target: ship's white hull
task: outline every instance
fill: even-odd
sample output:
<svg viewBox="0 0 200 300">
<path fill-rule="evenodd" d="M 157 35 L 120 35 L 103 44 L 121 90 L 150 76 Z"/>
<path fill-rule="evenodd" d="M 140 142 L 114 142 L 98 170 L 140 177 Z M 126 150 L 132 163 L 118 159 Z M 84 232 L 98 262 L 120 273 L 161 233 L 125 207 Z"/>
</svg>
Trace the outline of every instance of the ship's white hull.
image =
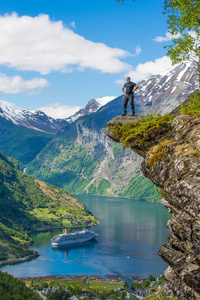
<svg viewBox="0 0 200 300">
<path fill-rule="evenodd" d="M 52 247 L 56 247 L 65 245 L 78 244 L 83 243 L 89 241 L 93 239 L 98 235 L 92 232 L 88 232 L 88 231 L 86 232 L 82 232 L 70 234 L 62 234 L 54 237 L 51 241 Z"/>
<path fill-rule="evenodd" d="M 58 242 L 52 242 L 52 246 L 56 246 L 67 245 L 81 243 L 91 240 L 95 238 L 95 235 L 94 237 L 88 238 L 82 238 L 78 240 L 69 240 Z"/>
</svg>

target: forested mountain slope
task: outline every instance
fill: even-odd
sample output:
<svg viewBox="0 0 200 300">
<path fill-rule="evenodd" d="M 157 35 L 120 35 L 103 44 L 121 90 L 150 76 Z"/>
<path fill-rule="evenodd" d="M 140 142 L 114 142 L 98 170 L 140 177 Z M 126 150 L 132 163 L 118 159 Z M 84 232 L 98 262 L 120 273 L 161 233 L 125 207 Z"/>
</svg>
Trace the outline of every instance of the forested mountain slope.
<svg viewBox="0 0 200 300">
<path fill-rule="evenodd" d="M 45 146 L 52 138 L 53 134 L 48 133 L 28 128 L 18 125 L 12 123 L 12 122 L 5 119 L 0 116 L 0 141 L 1 139 L 0 147 L 0 151 L 4 153 L 9 156 L 19 160 L 21 168 L 25 168 L 28 163 L 32 161 L 35 157 Z"/>
<path fill-rule="evenodd" d="M 90 214 L 85 206 L 79 201 L 68 193 L 36 179 L 22 172 L 18 168 L 19 166 L 17 161 L 6 156 L 0 153 L 0 261 L 11 261 L 17 259 L 31 257 L 36 254 L 34 252 L 27 249 L 24 246 L 32 242 L 25 232 L 41 229 L 47 229 L 53 227 L 60 227 L 83 226 L 97 223 L 97 220 Z M 62 216 L 69 213 L 70 218 L 66 219 Z"/>
</svg>

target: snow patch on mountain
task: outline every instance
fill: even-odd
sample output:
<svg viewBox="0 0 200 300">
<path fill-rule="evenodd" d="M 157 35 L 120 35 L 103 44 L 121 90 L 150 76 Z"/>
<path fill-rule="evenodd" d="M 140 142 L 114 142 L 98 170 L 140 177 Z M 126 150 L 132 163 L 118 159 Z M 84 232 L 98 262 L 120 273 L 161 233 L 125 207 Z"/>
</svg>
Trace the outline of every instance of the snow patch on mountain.
<svg viewBox="0 0 200 300">
<path fill-rule="evenodd" d="M 37 130 L 54 133 L 58 131 L 64 126 L 68 123 L 64 120 L 56 120 L 46 115 L 44 112 L 35 110 L 24 109 L 12 103 L 10 103 L 6 101 L 0 100 L 0 117 L 12 122 L 13 124 L 18 125 Z"/>
<path fill-rule="evenodd" d="M 173 109 L 179 105 L 179 101 L 184 101 L 186 96 L 192 92 L 198 87 L 197 78 L 197 72 L 195 63 L 187 62 L 182 64 L 176 65 L 172 67 L 166 71 L 160 74 L 152 76 L 150 78 L 143 80 L 138 84 L 139 88 L 135 94 L 135 104 L 140 106 L 140 110 L 149 112 L 154 113 L 169 113 Z"/>
<path fill-rule="evenodd" d="M 105 105 L 109 102 L 116 98 L 115 96 L 103 96 L 105 97 L 91 99 L 84 108 L 83 108 L 71 116 L 65 119 L 67 121 L 70 123 L 74 122 L 76 120 L 80 117 L 82 117 L 90 114 L 95 112 L 100 108 Z"/>
<path fill-rule="evenodd" d="M 17 123 L 24 121 L 26 117 L 24 116 L 27 115 L 34 114 L 34 111 L 24 110 L 23 108 L 19 107 L 12 103 L 10 103 L 6 101 L 0 100 L 0 116 L 1 116 L 6 119 L 11 121 L 13 123 L 17 125 L 19 124 Z"/>
<path fill-rule="evenodd" d="M 95 99 L 100 105 L 100 107 L 107 104 L 109 102 L 116 98 L 116 96 L 104 96 L 106 97 L 96 98 Z"/>
</svg>

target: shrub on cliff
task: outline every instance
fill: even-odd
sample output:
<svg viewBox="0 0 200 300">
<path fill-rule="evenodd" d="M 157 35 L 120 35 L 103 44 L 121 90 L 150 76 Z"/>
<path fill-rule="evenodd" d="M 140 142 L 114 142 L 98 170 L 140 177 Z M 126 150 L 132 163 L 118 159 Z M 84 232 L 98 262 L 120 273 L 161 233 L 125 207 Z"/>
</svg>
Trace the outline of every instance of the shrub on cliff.
<svg viewBox="0 0 200 300">
<path fill-rule="evenodd" d="M 200 118 L 200 93 L 196 90 L 193 95 L 192 95 L 188 98 L 186 102 L 182 103 L 179 108 L 180 115 L 181 114 L 183 114 L 193 116 L 198 118 L 199 116 Z"/>
<path fill-rule="evenodd" d="M 159 128 L 161 128 L 165 125 L 167 125 L 171 123 L 171 122 L 174 118 L 174 116 L 167 114 L 166 113 L 163 117 L 159 114 L 155 115 L 150 115 L 147 117 L 140 116 L 141 121 L 131 123 L 127 123 L 123 125 L 121 123 L 117 123 L 113 124 L 114 126 L 112 130 L 112 134 L 118 136 L 119 134 L 120 138 L 120 141 L 123 145 L 125 147 L 130 147 L 130 145 L 131 141 L 137 138 L 139 138 L 138 142 L 141 146 L 145 141 L 149 139 L 149 135 L 155 131 L 159 130 Z"/>
</svg>

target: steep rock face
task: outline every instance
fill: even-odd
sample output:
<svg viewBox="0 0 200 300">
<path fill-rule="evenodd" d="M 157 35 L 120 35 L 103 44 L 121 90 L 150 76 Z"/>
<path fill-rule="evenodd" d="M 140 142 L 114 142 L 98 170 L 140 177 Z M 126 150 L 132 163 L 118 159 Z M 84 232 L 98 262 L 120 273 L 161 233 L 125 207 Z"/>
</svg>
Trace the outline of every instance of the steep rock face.
<svg viewBox="0 0 200 300">
<path fill-rule="evenodd" d="M 131 179 L 142 175 L 138 167 L 142 159 L 128 149 L 125 152 L 120 145 L 116 145 L 106 136 L 104 128 L 96 129 L 90 129 L 80 122 L 69 125 L 69 129 L 63 128 L 41 152 L 33 162 L 28 165 L 27 172 L 50 183 L 63 188 L 73 193 L 86 193 L 93 194 L 116 195 L 121 195 L 125 196 L 124 190 L 129 187 Z M 122 177 L 126 179 L 125 181 L 120 180 Z"/>
<path fill-rule="evenodd" d="M 172 215 L 167 225 L 169 229 L 169 244 L 163 244 L 158 254 L 170 265 L 165 272 L 166 278 L 166 288 L 173 291 L 176 296 L 181 300 L 189 299 L 193 300 L 200 299 L 200 119 L 195 119 L 188 116 L 182 115 L 176 117 L 164 131 L 157 129 L 152 132 L 150 137 L 143 144 L 139 143 L 137 138 L 130 140 L 130 147 L 143 157 L 141 168 L 143 174 L 147 177 L 161 189 L 163 197 L 163 204 L 168 208 Z M 108 136 L 112 138 L 115 142 L 120 142 L 120 134 L 114 136 L 112 130 L 115 123 L 119 121 L 119 117 L 111 120 L 107 131 Z M 129 120 L 124 120 L 124 123 L 129 122 Z"/>
<path fill-rule="evenodd" d="M 82 124 L 77 124 L 77 131 L 78 135 L 76 141 L 77 145 L 85 145 L 89 154 L 92 154 L 93 158 L 99 162 L 95 167 L 91 175 L 89 182 L 84 189 L 84 192 L 89 192 L 92 185 L 97 187 L 100 181 L 105 179 L 110 183 L 105 193 L 108 195 L 118 194 L 122 195 L 124 190 L 129 186 L 130 179 L 133 177 L 136 177 L 136 173 L 139 172 L 138 164 L 140 163 L 141 159 L 132 152 L 127 149 L 126 151 L 123 151 L 121 147 L 116 147 L 110 139 L 106 136 L 104 128 L 99 131 L 97 130 L 90 130 L 86 127 L 82 126 Z M 120 181 L 122 176 L 126 180 Z"/>
</svg>

